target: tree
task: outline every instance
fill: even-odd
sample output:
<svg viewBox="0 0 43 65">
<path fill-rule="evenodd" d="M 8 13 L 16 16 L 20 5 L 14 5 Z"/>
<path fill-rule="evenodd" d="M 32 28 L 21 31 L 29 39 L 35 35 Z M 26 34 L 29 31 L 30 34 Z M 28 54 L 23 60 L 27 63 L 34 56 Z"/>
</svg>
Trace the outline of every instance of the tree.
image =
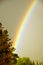
<svg viewBox="0 0 43 65">
<path fill-rule="evenodd" d="M 32 65 L 35 65 L 34 59 Z"/>
<path fill-rule="evenodd" d="M 32 63 L 30 59 L 25 57 L 21 58 L 19 58 L 16 65 L 32 65 Z"/>
<path fill-rule="evenodd" d="M 16 54 L 13 54 L 12 63 L 13 65 L 16 64 L 19 57 L 18 54 L 14 53 Z"/>
<path fill-rule="evenodd" d="M 4 27 L 2 27 L 2 24 L 0 23 L 0 65 L 12 65 L 12 60 L 14 60 L 15 62 L 17 62 L 17 59 L 16 59 L 18 57 L 18 55 L 13 53 L 13 51 L 15 51 L 15 48 L 12 47 L 12 42 L 10 41 L 11 39 L 9 39 L 8 31 L 7 30 L 4 30 Z M 15 60 L 14 59 L 15 59 Z"/>
</svg>

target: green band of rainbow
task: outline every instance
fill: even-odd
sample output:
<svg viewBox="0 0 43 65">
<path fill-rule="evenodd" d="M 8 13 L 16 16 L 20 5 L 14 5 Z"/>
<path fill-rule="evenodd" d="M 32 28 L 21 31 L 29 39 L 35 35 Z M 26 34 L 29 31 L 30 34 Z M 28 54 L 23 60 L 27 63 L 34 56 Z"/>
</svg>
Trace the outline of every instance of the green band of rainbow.
<svg viewBox="0 0 43 65">
<path fill-rule="evenodd" d="M 16 36 L 16 40 L 15 38 L 13 42 L 15 48 L 16 48 L 19 42 L 20 37 L 22 33 L 24 27 L 25 27 L 27 20 L 29 20 L 30 17 L 33 12 L 33 11 L 37 5 L 37 0 L 33 0 L 35 1 L 32 1 L 26 12 L 26 13 L 23 19 L 22 19 L 20 27 Z"/>
</svg>

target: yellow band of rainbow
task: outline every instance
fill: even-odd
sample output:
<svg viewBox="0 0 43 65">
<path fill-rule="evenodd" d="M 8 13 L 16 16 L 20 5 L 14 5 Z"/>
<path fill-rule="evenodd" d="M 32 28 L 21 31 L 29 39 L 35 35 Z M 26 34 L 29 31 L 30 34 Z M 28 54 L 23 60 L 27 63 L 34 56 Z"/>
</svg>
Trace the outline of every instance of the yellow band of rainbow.
<svg viewBox="0 0 43 65">
<path fill-rule="evenodd" d="M 13 42 L 15 48 L 16 48 L 19 42 L 18 42 L 22 33 L 25 23 L 26 25 L 27 19 L 29 19 L 33 11 L 37 5 L 37 0 L 33 0 L 27 10 L 25 15 L 22 20 L 21 23 L 20 27 L 16 36 L 16 40 L 15 38 Z"/>
</svg>

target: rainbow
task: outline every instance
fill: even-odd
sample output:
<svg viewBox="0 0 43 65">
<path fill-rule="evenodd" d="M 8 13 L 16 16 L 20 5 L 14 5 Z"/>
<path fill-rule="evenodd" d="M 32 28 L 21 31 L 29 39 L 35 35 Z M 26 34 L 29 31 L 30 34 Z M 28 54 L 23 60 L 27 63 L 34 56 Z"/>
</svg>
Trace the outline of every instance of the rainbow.
<svg viewBox="0 0 43 65">
<path fill-rule="evenodd" d="M 26 13 L 21 22 L 21 24 L 17 34 L 16 39 L 14 39 L 13 44 L 15 45 L 12 45 L 16 48 L 18 45 L 20 40 L 19 40 L 23 30 L 24 30 L 25 26 L 27 22 L 30 18 L 30 17 L 34 10 L 37 5 L 37 0 L 33 0 L 27 10 Z"/>
</svg>

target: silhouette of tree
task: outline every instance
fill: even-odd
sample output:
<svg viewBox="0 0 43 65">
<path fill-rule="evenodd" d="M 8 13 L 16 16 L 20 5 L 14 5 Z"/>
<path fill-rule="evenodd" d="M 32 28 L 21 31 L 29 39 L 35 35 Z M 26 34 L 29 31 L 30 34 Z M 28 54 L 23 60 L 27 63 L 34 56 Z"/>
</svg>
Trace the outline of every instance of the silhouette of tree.
<svg viewBox="0 0 43 65">
<path fill-rule="evenodd" d="M 3 29 L 5 28 L 1 26 L 3 25 L 0 23 L 0 65 L 12 65 L 12 61 L 14 61 L 14 65 L 17 61 L 18 55 L 13 53 L 14 50 L 15 52 L 15 48 L 12 47 L 12 42 L 10 40 L 12 39 L 9 39 L 8 31 Z"/>
</svg>

